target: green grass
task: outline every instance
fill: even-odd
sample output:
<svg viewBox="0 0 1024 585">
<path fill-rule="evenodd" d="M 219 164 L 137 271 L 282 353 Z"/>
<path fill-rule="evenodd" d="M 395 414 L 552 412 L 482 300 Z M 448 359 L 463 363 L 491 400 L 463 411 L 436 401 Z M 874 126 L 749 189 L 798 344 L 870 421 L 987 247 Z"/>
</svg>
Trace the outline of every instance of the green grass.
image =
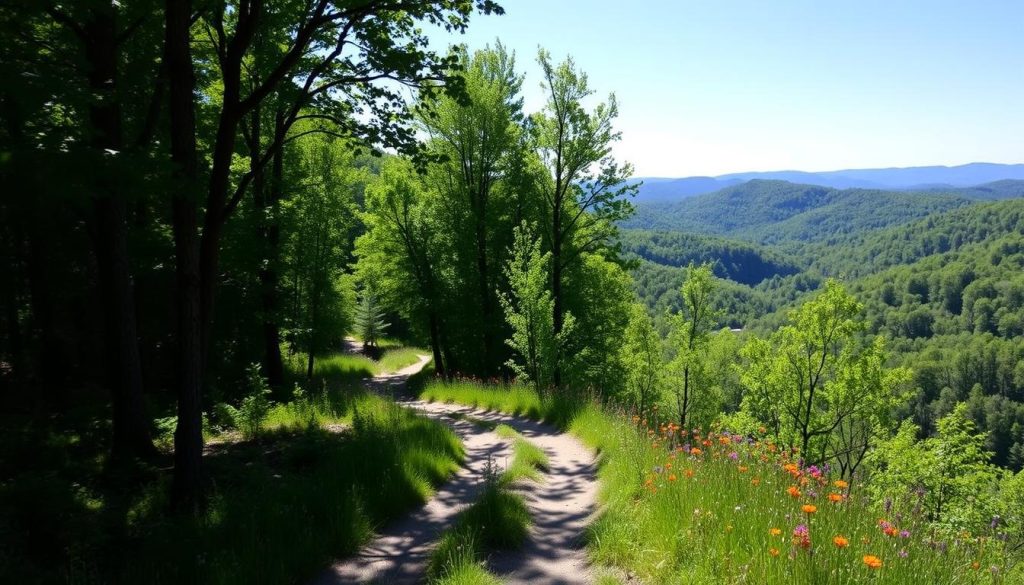
<svg viewBox="0 0 1024 585">
<path fill-rule="evenodd" d="M 381 524 L 402 515 L 431 496 L 434 487 L 457 470 L 464 455 L 458 439 L 448 428 L 377 397 L 364 395 L 351 399 L 348 417 L 351 426 L 343 433 L 328 432 L 316 426 L 268 431 L 255 440 L 217 445 L 204 459 L 211 500 L 201 518 L 176 518 L 168 514 L 170 466 L 155 466 L 121 480 L 104 471 L 103 440 L 110 427 L 84 427 L 80 434 L 54 433 L 49 440 L 37 436 L 35 455 L 47 457 L 46 465 L 24 465 L 0 487 L 0 582 L 35 583 L 65 582 L 184 583 L 303 583 L 332 560 L 355 552 Z"/>
<path fill-rule="evenodd" d="M 1002 543 L 989 534 L 940 536 L 910 510 L 895 511 L 886 519 L 910 533 L 907 537 L 885 535 L 878 521 L 886 512 L 858 491 L 847 493 L 824 478 L 813 478 L 807 470 L 796 470 L 811 481 L 802 487 L 783 467 L 787 460 L 762 440 L 751 444 L 712 434 L 698 439 L 702 454 L 675 450 L 684 440 L 661 429 L 640 429 L 624 417 L 606 412 L 591 403 L 570 405 L 517 390 L 461 382 L 455 385 L 427 384 L 423 398 L 456 402 L 555 420 L 601 454 L 601 515 L 588 531 L 588 550 L 596 564 L 617 567 L 649 583 L 913 583 L 1024 583 L 1021 564 L 1013 565 Z M 800 524 L 809 527 L 810 548 L 805 548 L 793 533 Z M 882 560 L 882 567 L 873 570 L 864 563 L 865 555 L 873 555 Z M 828 500 L 830 492 L 847 496 L 839 504 Z M 850 543 L 839 548 L 832 540 L 840 535 Z M 786 489 L 796 486 L 801 493 L 796 499 Z M 817 507 L 814 513 L 803 512 L 804 504 Z"/>
<path fill-rule="evenodd" d="M 400 347 L 402 348 L 386 349 L 379 360 L 378 365 L 380 373 L 396 372 L 406 367 L 416 364 L 419 360 L 421 355 L 430 355 L 430 352 L 419 348 L 409 347 Z"/>
<path fill-rule="evenodd" d="M 526 539 L 530 520 L 523 497 L 505 489 L 495 477 L 491 477 L 478 500 L 459 515 L 454 524 L 443 533 L 431 557 L 427 575 L 429 583 L 487 583 L 496 582 L 480 564 L 488 551 L 519 548 Z"/>
<path fill-rule="evenodd" d="M 496 434 L 513 441 L 513 456 L 512 461 L 502 474 L 499 481 L 504 485 L 510 485 L 521 480 L 540 481 L 542 471 L 548 471 L 549 463 L 548 458 L 542 449 L 529 441 L 510 426 L 500 423 L 495 429 Z"/>
</svg>

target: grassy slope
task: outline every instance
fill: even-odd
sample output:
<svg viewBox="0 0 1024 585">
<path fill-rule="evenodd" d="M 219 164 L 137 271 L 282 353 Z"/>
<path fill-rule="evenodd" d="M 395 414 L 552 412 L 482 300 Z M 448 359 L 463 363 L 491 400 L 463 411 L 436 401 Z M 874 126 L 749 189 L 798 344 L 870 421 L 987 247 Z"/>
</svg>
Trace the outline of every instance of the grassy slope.
<svg viewBox="0 0 1024 585">
<path fill-rule="evenodd" d="M 130 482 L 104 469 L 109 425 L 103 418 L 85 418 L 78 424 L 54 423 L 54 428 L 5 429 L 2 436 L 26 442 L 6 448 L 0 501 L 0 582 L 288 583 L 305 581 L 331 559 L 353 552 L 370 537 L 373 528 L 428 498 L 434 487 L 457 469 L 463 455 L 459 441 L 448 428 L 357 389 L 357 380 L 370 374 L 365 360 L 351 355 L 318 361 L 315 379 L 301 398 L 274 406 L 258 439 L 239 443 L 235 433 L 212 445 L 206 458 L 211 497 L 209 507 L 199 519 L 175 518 L 167 514 L 170 468 L 147 468 Z M 327 423 L 342 423 L 330 431 L 323 428 Z"/>
<path fill-rule="evenodd" d="M 424 387 L 423 398 L 472 404 L 509 412 L 533 413 L 541 418 L 563 421 L 563 426 L 602 454 L 600 477 L 603 514 L 590 530 L 589 547 L 595 562 L 617 566 L 654 583 L 756 582 L 841 583 L 879 582 L 892 584 L 914 582 L 957 583 L 991 582 L 992 578 L 1021 579 L 1019 572 L 1007 576 L 1000 543 L 987 537 L 946 540 L 941 544 L 930 542 L 925 526 L 907 509 L 894 509 L 887 520 L 910 533 L 907 537 L 885 535 L 878 518 L 885 512 L 855 491 L 833 485 L 826 476 L 814 477 L 810 470 L 787 471 L 788 458 L 766 442 L 713 434 L 683 438 L 673 429 L 646 429 L 590 404 L 570 409 L 565 403 L 541 399 L 524 389 L 510 390 L 462 383 L 450 388 L 435 382 Z M 873 570 L 863 560 L 868 555 L 879 557 L 883 566 Z M 795 531 L 801 524 L 808 527 L 809 546 Z M 688 440 L 699 446 L 700 452 L 679 450 Z M 844 548 L 834 543 L 837 536 L 849 542 Z M 838 504 L 828 499 L 833 492 L 843 498 Z M 804 505 L 816 506 L 813 513 L 804 512 Z M 799 492 L 798 498 L 789 495 L 790 486 Z"/>
</svg>

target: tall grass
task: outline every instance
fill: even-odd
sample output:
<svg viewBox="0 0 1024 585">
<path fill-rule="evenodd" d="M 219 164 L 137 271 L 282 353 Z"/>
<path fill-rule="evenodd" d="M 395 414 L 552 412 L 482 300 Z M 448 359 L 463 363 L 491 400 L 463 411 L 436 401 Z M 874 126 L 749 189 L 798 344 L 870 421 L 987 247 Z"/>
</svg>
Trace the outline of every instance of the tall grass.
<svg viewBox="0 0 1024 585">
<path fill-rule="evenodd" d="M 35 456 L 48 458 L 46 467 L 17 469 L 0 487 L 0 583 L 299 583 L 309 579 L 333 559 L 353 553 L 372 536 L 372 530 L 430 497 L 434 487 L 457 470 L 463 457 L 461 445 L 449 428 L 372 395 L 353 396 L 347 409 L 348 424 L 343 432 L 330 432 L 315 425 L 267 431 L 254 441 L 213 445 L 203 461 L 211 500 L 198 519 L 169 515 L 170 468 L 153 467 L 120 479 L 103 470 L 102 441 L 92 436 L 53 435 L 55 443 L 37 442 Z M 83 427 L 98 437 L 110 432 L 105 426 Z"/>
<path fill-rule="evenodd" d="M 327 561 L 356 552 L 377 527 L 429 498 L 435 486 L 456 470 L 462 457 L 461 445 L 450 430 L 381 399 L 368 395 L 352 403 L 352 431 L 341 436 L 312 427 L 298 434 L 266 437 L 259 443 L 236 445 L 209 458 L 210 475 L 218 480 L 210 506 L 203 517 L 195 520 L 168 519 L 163 513 L 166 485 L 161 485 L 139 509 L 132 542 L 134 554 L 127 558 L 121 581 L 159 583 L 275 583 L 298 582 L 315 574 Z"/>
<path fill-rule="evenodd" d="M 722 432 L 688 433 L 672 426 L 648 429 L 627 418 L 588 404 L 569 408 L 549 400 L 523 395 L 524 389 L 503 398 L 504 388 L 461 383 L 450 390 L 442 384 L 427 385 L 423 397 L 491 407 L 511 413 L 528 403 L 536 406 L 537 418 L 568 419 L 562 426 L 599 452 L 602 514 L 589 530 L 588 549 L 597 563 L 619 567 L 650 583 L 1011 583 L 1024 582 L 1020 567 L 1010 564 L 1003 544 L 994 534 L 939 536 L 913 510 L 895 511 L 834 480 L 817 468 L 802 469 L 787 453 L 757 437 L 738 437 Z"/>
</svg>

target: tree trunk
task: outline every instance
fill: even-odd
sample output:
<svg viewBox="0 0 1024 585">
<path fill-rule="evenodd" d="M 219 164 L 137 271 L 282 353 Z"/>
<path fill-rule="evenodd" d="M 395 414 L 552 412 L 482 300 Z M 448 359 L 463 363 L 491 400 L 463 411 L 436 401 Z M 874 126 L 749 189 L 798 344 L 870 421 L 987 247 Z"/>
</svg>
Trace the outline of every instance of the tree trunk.
<svg viewBox="0 0 1024 585">
<path fill-rule="evenodd" d="M 103 168 L 93 200 L 96 223 L 95 244 L 99 286 L 105 334 L 105 350 L 108 374 L 113 400 L 113 459 L 134 456 L 156 456 L 156 450 L 153 445 L 144 411 L 141 363 L 138 342 L 134 293 L 130 271 L 127 241 L 127 205 L 117 186 L 118 178 Z M 117 156 L 123 149 L 121 110 L 116 93 L 118 57 L 115 24 L 115 7 L 108 5 L 93 10 L 84 35 L 86 57 L 90 67 L 89 78 L 90 88 L 98 97 L 88 109 L 93 134 L 92 145 L 99 157 Z"/>
<path fill-rule="evenodd" d="M 166 23 L 165 59 L 167 66 L 170 94 L 169 99 L 171 156 L 176 182 L 173 198 L 173 227 L 176 257 L 178 350 L 178 419 L 175 434 L 175 460 L 172 502 L 176 510 L 195 513 L 203 506 L 202 461 L 203 441 L 201 425 L 201 409 L 203 330 L 201 303 L 198 215 L 194 196 L 198 187 L 198 167 L 193 96 L 195 81 L 190 49 L 190 30 L 191 2 L 187 0 L 167 0 L 165 13 Z"/>
<path fill-rule="evenodd" d="M 443 378 L 447 378 L 446 373 L 446 369 L 442 358 L 440 337 L 438 321 L 437 315 L 435 311 L 431 310 L 429 316 L 429 326 L 435 373 Z"/>
<path fill-rule="evenodd" d="M 486 377 L 494 373 L 494 331 L 495 333 L 493 294 L 490 284 L 488 272 L 487 249 L 486 202 L 483 194 L 478 194 L 480 202 L 477 206 L 476 228 L 477 266 L 479 278 L 479 293 L 481 297 L 481 305 L 483 321 L 480 325 L 483 336 L 482 348 L 483 352 L 483 372 Z"/>
<path fill-rule="evenodd" d="M 553 234 L 551 258 L 552 264 L 553 329 L 556 339 L 554 351 L 553 378 L 553 385 L 556 390 L 561 388 L 562 380 L 561 347 L 556 338 L 561 334 L 564 324 L 564 312 L 562 288 L 562 251 L 563 243 L 562 238 L 561 211 L 560 197 L 556 195 L 556 203 L 553 210 Z"/>
<path fill-rule="evenodd" d="M 264 321 L 263 328 L 265 350 L 264 355 L 264 365 L 269 384 L 273 386 L 284 385 L 284 368 L 280 346 L 281 340 L 279 322 L 279 280 L 278 271 L 280 252 L 279 204 L 283 197 L 283 147 L 276 150 L 273 156 L 270 187 L 264 209 L 260 216 L 260 220 L 263 225 L 261 236 L 264 240 L 266 256 L 259 274 L 261 286 L 261 301 Z M 286 131 L 283 109 L 278 108 L 275 115 L 275 141 L 279 140 L 283 143 L 283 136 Z"/>
</svg>

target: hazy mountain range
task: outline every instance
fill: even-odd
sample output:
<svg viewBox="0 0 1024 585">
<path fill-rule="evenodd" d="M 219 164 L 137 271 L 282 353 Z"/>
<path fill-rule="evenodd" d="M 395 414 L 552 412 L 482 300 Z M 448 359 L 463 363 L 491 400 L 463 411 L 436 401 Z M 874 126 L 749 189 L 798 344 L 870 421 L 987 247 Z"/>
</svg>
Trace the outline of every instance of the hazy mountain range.
<svg viewBox="0 0 1024 585">
<path fill-rule="evenodd" d="M 873 169 L 852 169 L 822 172 L 782 171 L 735 173 L 711 177 L 662 178 L 650 177 L 638 177 L 643 183 L 637 197 L 637 201 L 669 201 L 712 192 L 756 179 L 777 180 L 842 189 L 856 188 L 894 190 L 932 190 L 953 187 L 967 187 L 1007 179 L 1024 180 L 1024 164 L 971 163 L 958 166 L 937 166 Z"/>
</svg>

